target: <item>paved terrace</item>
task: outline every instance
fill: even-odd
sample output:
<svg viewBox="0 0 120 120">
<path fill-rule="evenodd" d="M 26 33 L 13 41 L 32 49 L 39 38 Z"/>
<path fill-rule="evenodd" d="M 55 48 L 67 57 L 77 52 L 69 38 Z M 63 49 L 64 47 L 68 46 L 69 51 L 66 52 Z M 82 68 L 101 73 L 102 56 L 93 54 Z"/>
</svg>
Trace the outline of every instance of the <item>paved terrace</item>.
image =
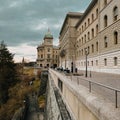
<svg viewBox="0 0 120 120">
<path fill-rule="evenodd" d="M 117 74 L 105 73 L 91 72 L 91 78 L 90 76 L 90 72 L 88 72 L 88 77 L 86 77 L 88 78 L 84 77 L 84 75 L 81 77 L 79 78 L 84 78 L 90 80 L 104 84 L 115 88 L 120 89 L 120 75 Z M 83 74 L 86 72 L 82 71 L 78 71 L 78 73 L 83 73 Z"/>
<path fill-rule="evenodd" d="M 70 75 L 72 76 L 66 76 L 76 84 L 80 84 L 85 86 L 85 87 L 89 88 L 89 82 L 85 80 L 88 80 L 98 83 L 102 84 L 106 86 L 120 90 L 120 75 L 116 74 L 101 73 L 95 72 L 91 72 L 91 78 L 90 76 L 90 72 L 88 72 L 88 77 L 85 77 L 85 71 L 78 71 L 79 74 L 84 74 L 81 76 L 76 76 Z M 115 91 L 109 89 L 98 85 L 92 83 L 91 85 L 91 89 L 92 93 L 93 91 L 100 95 L 106 99 L 111 101 L 111 102 L 115 104 L 116 99 L 115 98 Z M 118 94 L 117 98 L 118 102 L 118 107 L 120 107 L 120 92 L 116 93 Z"/>
</svg>

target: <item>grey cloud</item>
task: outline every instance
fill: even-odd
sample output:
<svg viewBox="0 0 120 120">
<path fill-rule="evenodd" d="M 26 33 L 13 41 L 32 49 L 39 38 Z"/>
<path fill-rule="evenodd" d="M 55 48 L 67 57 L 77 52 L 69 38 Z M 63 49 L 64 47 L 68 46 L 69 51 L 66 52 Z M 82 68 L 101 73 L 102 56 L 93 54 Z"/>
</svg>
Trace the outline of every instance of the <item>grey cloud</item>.
<svg viewBox="0 0 120 120">
<path fill-rule="evenodd" d="M 38 41 L 38 43 L 43 40 L 44 35 L 47 31 L 47 28 L 51 28 L 50 29 L 55 39 L 59 37 L 59 32 L 65 17 L 66 13 L 72 11 L 83 11 L 87 6 L 90 2 L 92 0 L 0 0 L 0 40 L 4 40 L 8 45 L 13 46 L 18 45 L 23 43 L 27 43 L 31 44 L 35 40 L 35 44 L 32 44 L 34 46 Z M 35 30 L 35 26 L 42 25 L 45 20 L 46 20 L 48 26 L 45 26 L 47 27 L 41 29 Z"/>
</svg>

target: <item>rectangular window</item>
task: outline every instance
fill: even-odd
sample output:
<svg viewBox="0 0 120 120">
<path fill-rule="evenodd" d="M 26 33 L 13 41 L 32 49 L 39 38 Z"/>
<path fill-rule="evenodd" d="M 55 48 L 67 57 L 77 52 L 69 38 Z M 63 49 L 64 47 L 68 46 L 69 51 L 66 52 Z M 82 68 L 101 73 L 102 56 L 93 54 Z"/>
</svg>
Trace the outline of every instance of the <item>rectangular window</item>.
<svg viewBox="0 0 120 120">
<path fill-rule="evenodd" d="M 50 54 L 47 54 L 47 58 L 50 58 Z"/>
<path fill-rule="evenodd" d="M 118 62 L 118 61 L 117 57 L 114 57 L 114 66 L 117 66 Z"/>
<path fill-rule="evenodd" d="M 91 66 L 93 66 L 93 61 L 91 61 Z"/>
<path fill-rule="evenodd" d="M 107 59 L 105 57 L 104 61 L 104 65 L 107 66 Z"/>
<path fill-rule="evenodd" d="M 41 54 L 41 58 L 43 58 L 43 54 Z"/>
</svg>

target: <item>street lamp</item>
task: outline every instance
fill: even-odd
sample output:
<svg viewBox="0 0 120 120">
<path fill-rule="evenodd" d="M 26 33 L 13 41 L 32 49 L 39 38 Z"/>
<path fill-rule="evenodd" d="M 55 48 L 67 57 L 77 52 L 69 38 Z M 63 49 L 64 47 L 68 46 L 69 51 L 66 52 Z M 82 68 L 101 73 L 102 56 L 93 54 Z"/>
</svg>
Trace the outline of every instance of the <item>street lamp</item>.
<svg viewBox="0 0 120 120">
<path fill-rule="evenodd" d="M 88 49 L 86 47 L 85 49 L 86 61 L 86 68 L 85 73 L 85 77 L 87 77 L 87 57 L 89 53 Z"/>
</svg>

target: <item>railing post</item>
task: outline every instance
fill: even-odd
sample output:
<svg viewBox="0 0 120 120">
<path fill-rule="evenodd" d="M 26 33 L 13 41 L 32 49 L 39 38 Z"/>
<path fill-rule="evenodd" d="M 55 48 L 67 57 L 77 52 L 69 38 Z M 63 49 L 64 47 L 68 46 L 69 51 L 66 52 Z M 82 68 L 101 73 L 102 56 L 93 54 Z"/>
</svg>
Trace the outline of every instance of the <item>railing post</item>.
<svg viewBox="0 0 120 120">
<path fill-rule="evenodd" d="M 115 90 L 115 105 L 117 109 L 118 105 L 117 107 L 118 102 L 117 104 L 118 101 L 117 100 L 117 90 Z"/>
<path fill-rule="evenodd" d="M 91 92 L 91 81 L 89 81 L 89 92 Z"/>
</svg>

